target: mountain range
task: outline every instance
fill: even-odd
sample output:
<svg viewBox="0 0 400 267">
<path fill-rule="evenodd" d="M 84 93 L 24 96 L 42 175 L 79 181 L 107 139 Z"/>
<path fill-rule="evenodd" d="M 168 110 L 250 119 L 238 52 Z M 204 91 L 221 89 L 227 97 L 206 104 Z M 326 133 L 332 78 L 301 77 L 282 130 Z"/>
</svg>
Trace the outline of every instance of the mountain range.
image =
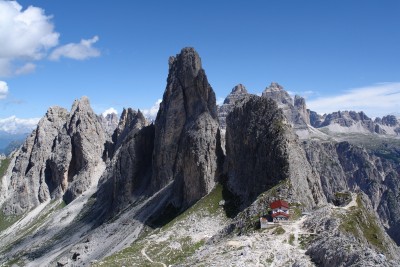
<svg viewBox="0 0 400 267">
<path fill-rule="evenodd" d="M 307 109 L 305 98 L 298 96 L 292 97 L 282 86 L 273 81 L 260 96 L 249 94 L 243 84 L 235 86 L 222 105 L 217 106 L 215 94 L 208 80 L 199 55 L 193 48 L 183 48 L 179 54 L 169 58 L 169 72 L 163 97 L 155 122 L 148 121 L 140 110 L 124 109 L 119 119 L 114 115 L 100 117 L 94 113 L 87 96 L 75 101 L 70 111 L 59 107 L 51 107 L 19 149 L 1 162 L 0 212 L 0 263 L 9 266 L 282 266 L 398 266 L 400 262 L 400 138 L 400 120 L 394 116 L 371 119 L 362 112 L 347 111 L 321 115 Z M 285 199 L 290 205 L 291 223 L 260 230 L 259 218 L 268 212 L 269 203 L 277 199 Z"/>
</svg>

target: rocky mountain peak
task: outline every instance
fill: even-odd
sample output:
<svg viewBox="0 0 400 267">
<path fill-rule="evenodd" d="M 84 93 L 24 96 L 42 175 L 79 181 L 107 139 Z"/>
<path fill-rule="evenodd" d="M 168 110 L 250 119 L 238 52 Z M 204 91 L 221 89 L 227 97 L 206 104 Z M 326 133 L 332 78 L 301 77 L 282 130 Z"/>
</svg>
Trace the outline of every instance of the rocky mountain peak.
<svg viewBox="0 0 400 267">
<path fill-rule="evenodd" d="M 248 95 L 248 92 L 243 84 L 238 84 L 233 88 L 231 92 L 225 99 L 223 104 L 234 104 L 240 99 L 244 97 L 242 96 Z"/>
<path fill-rule="evenodd" d="M 67 110 L 61 107 L 57 106 L 53 106 L 48 109 L 45 115 L 45 117 L 48 121 L 55 122 L 60 120 L 61 119 L 62 121 L 66 119 L 68 115 L 69 114 Z"/>
<path fill-rule="evenodd" d="M 149 124 L 144 116 L 140 110 L 136 111 L 131 108 L 126 109 L 124 108 L 120 118 L 119 123 L 112 136 L 112 140 L 116 146 L 116 149 L 124 139 L 128 133 L 134 129 L 135 128 L 140 129 Z"/>
<path fill-rule="evenodd" d="M 40 121 L 36 129 L 27 139 L 15 159 L 15 165 L 10 176 L 10 184 L 19 190 L 10 189 L 10 197 L 5 204 L 3 210 L 4 214 L 20 214 L 50 199 L 63 197 L 67 204 L 88 189 L 96 180 L 96 174 L 103 165 L 102 157 L 105 140 L 105 133 L 91 107 L 87 96 L 75 101 L 70 112 L 60 107 L 51 107 Z"/>
<path fill-rule="evenodd" d="M 176 55 L 176 57 L 170 57 L 169 62 L 170 72 L 180 72 L 184 76 L 180 75 L 184 84 L 190 82 L 191 78 L 197 76 L 199 71 L 202 69 L 201 59 L 195 49 L 191 47 L 187 47 L 182 49 L 180 54 Z"/>
<path fill-rule="evenodd" d="M 269 98 L 273 100 L 277 103 L 278 107 L 282 109 L 285 116 L 292 126 L 297 130 L 303 130 L 307 129 L 307 126 L 310 122 L 310 116 L 307 110 L 304 98 L 297 96 L 295 104 L 292 98 L 289 94 L 282 86 L 275 82 L 272 82 L 270 86 L 263 91 L 262 96 L 263 97 Z"/>
<path fill-rule="evenodd" d="M 231 111 L 233 110 L 237 103 L 245 97 L 249 95 L 249 94 L 244 85 L 242 84 L 238 84 L 232 89 L 230 94 L 226 97 L 222 105 L 218 107 L 218 117 L 220 125 L 220 128 L 224 130 L 226 127 L 226 118 Z"/>
<path fill-rule="evenodd" d="M 282 86 L 276 82 L 271 82 L 270 86 L 265 89 L 270 92 L 278 91 L 282 91 L 284 90 L 283 86 Z"/>
<path fill-rule="evenodd" d="M 110 138 L 118 125 L 119 121 L 118 115 L 115 113 L 109 113 L 104 117 L 103 115 L 99 115 L 98 118 L 100 123 L 103 127 L 107 135 L 107 138 Z"/>
<path fill-rule="evenodd" d="M 89 99 L 87 96 L 83 96 L 79 99 L 76 99 L 73 104 L 71 109 L 71 113 L 73 113 L 80 110 L 91 110 L 91 107 Z"/>
<path fill-rule="evenodd" d="M 174 206 L 185 206 L 199 199 L 206 194 L 214 187 L 217 169 L 217 140 L 218 126 L 215 94 L 208 82 L 205 72 L 201 67 L 201 61 L 199 56 L 193 48 L 184 48 L 177 56 L 169 60 L 169 72 L 166 88 L 155 123 L 155 135 L 153 159 L 153 168 L 152 187 L 157 191 L 173 181 L 175 194 Z"/>
<path fill-rule="evenodd" d="M 239 84 L 237 85 L 233 88 L 231 93 L 246 93 L 246 94 L 248 93 L 247 90 L 243 84 Z"/>
<path fill-rule="evenodd" d="M 282 107 L 282 105 L 289 105 L 293 106 L 293 100 L 288 93 L 284 90 L 283 86 L 282 86 L 275 82 L 272 82 L 269 87 L 266 88 L 262 94 L 263 97 L 267 97 L 272 99 L 277 103 L 279 107 Z"/>
<path fill-rule="evenodd" d="M 399 124 L 399 122 L 396 116 L 392 115 L 389 115 L 382 117 L 382 123 L 383 125 L 392 126 L 398 126 Z"/>
<path fill-rule="evenodd" d="M 296 108 L 300 115 L 304 120 L 306 124 L 310 125 L 310 112 L 307 108 L 305 99 L 303 97 L 296 95 L 295 96 L 294 103 L 294 107 Z"/>
</svg>

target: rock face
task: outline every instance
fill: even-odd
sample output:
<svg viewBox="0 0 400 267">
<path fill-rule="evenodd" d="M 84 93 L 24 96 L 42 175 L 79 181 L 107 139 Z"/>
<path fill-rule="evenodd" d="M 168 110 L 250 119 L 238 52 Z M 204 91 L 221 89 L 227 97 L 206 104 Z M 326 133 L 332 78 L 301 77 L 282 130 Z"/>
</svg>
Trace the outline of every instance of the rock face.
<svg viewBox="0 0 400 267">
<path fill-rule="evenodd" d="M 395 127 L 395 126 L 399 126 L 399 122 L 397 118 L 395 117 L 397 116 L 392 115 L 389 115 L 382 117 L 381 124 L 383 125 Z"/>
<path fill-rule="evenodd" d="M 395 135 L 400 135 L 400 122 L 398 118 L 396 116 L 392 115 L 388 115 L 383 117 L 381 118 L 383 119 L 377 118 L 375 120 L 375 128 L 376 128 L 375 132 L 384 134 Z"/>
<path fill-rule="evenodd" d="M 304 151 L 301 147 L 297 138 L 275 101 L 269 98 L 254 96 L 249 96 L 230 113 L 227 118 L 225 172 L 226 170 L 229 190 L 239 197 L 245 206 L 251 203 L 261 194 L 281 182 L 285 181 L 291 184 L 290 189 L 285 196 L 303 204 L 307 208 L 311 208 L 317 204 L 326 202 L 317 176 L 313 173 Z"/>
<path fill-rule="evenodd" d="M 330 132 L 337 133 L 335 132 L 344 133 L 374 133 L 382 135 L 395 135 L 395 136 L 400 134 L 400 124 L 398 120 L 395 116 L 391 115 L 385 116 L 382 118 L 377 118 L 373 120 L 367 116 L 364 112 L 346 111 L 342 111 L 334 112 L 329 114 L 319 115 L 315 111 L 310 111 L 310 122 L 313 127 L 317 128 L 326 127 Z"/>
<path fill-rule="evenodd" d="M 285 91 L 283 87 L 277 83 L 273 82 L 270 86 L 266 88 L 262 94 L 262 98 L 263 97 L 269 98 L 273 100 L 277 103 L 278 107 L 282 109 L 285 116 L 290 124 L 296 129 L 307 129 L 307 125 L 310 122 L 309 113 L 307 110 L 304 99 L 298 96 L 296 97 L 296 101 L 294 102 L 290 95 Z"/>
<path fill-rule="evenodd" d="M 318 266 L 397 266 L 400 260 L 398 252 L 398 248 L 389 237 L 385 234 L 384 229 L 369 203 L 368 197 L 361 193 L 356 196 L 355 205 L 345 209 L 337 209 L 327 206 L 317 211 L 305 221 L 305 228 L 314 233 L 315 236 L 306 252 Z"/>
<path fill-rule="evenodd" d="M 152 157 L 154 142 L 154 125 L 147 126 L 148 123 L 140 111 L 137 112 L 129 108 L 123 110 L 119 124 L 113 135 L 114 145 L 115 152 L 100 180 L 98 192 L 98 202 L 104 210 L 111 214 L 115 214 L 123 208 L 137 197 L 143 194 L 150 184 L 152 165 Z"/>
<path fill-rule="evenodd" d="M 82 100 L 75 100 L 70 114 L 65 109 L 57 107 L 50 108 L 44 117 L 40 121 L 37 127 L 23 145 L 15 161 L 15 165 L 10 178 L 9 192 L 12 192 L 3 209 L 6 214 L 20 214 L 52 198 L 63 197 L 67 203 L 74 199 L 87 189 L 93 183 L 92 178 L 96 170 L 103 162 L 101 158 L 104 149 L 105 135 L 103 129 L 91 108 L 87 98 L 83 96 Z"/>
<path fill-rule="evenodd" d="M 238 84 L 233 88 L 231 92 L 225 99 L 223 105 L 219 106 L 218 109 L 218 116 L 219 120 L 220 128 L 224 130 L 226 129 L 226 118 L 231 111 L 233 110 L 237 103 L 239 101 L 249 95 L 244 85 L 240 84 Z"/>
<path fill-rule="evenodd" d="M 369 199 L 373 208 L 379 215 L 379 219 L 386 228 L 389 234 L 395 242 L 400 243 L 400 205 L 400 201 L 394 197 L 400 193 L 400 189 L 399 168 L 396 162 L 392 160 L 379 157 L 358 146 L 352 145 L 347 142 L 331 143 L 320 143 L 316 141 L 303 142 L 303 145 L 309 162 L 313 169 L 313 172 L 318 176 L 322 186 L 323 192 L 329 202 L 334 202 L 338 194 L 349 191 L 353 192 L 362 191 Z"/>
<path fill-rule="evenodd" d="M 201 66 L 201 61 L 199 56 L 193 48 L 185 48 L 175 57 L 171 57 L 169 61 L 169 72 L 166 88 L 155 123 L 155 138 L 153 158 L 153 165 L 152 188 L 157 191 L 173 181 L 174 193 L 173 204 L 177 207 L 187 207 L 206 194 L 214 187 L 218 174 L 218 167 L 220 148 L 218 124 L 215 95 Z"/>
<path fill-rule="evenodd" d="M 124 140 L 133 129 L 139 130 L 150 123 L 144 118 L 144 116 L 140 111 L 136 111 L 130 108 L 126 109 L 124 108 L 122 113 L 118 124 L 115 128 L 112 134 L 110 139 L 106 143 L 105 153 L 104 153 L 103 157 L 105 160 L 113 158 L 115 152 L 121 145 Z"/>
<path fill-rule="evenodd" d="M 252 96 L 241 105 L 235 108 L 227 117 L 226 143 L 226 168 L 228 179 L 228 187 L 234 194 L 240 196 L 244 203 L 248 204 L 252 202 L 258 195 L 272 187 L 281 181 L 289 178 L 289 165 L 287 153 L 287 145 L 285 141 L 284 118 L 282 112 L 277 106 L 275 102 L 270 99 Z"/>
<path fill-rule="evenodd" d="M 116 113 L 110 113 L 105 116 L 101 115 L 98 117 L 101 125 L 102 125 L 105 132 L 107 136 L 111 136 L 118 125 L 119 122 L 118 117 Z"/>
<path fill-rule="evenodd" d="M 303 119 L 305 123 L 309 125 L 310 123 L 310 112 L 307 108 L 305 99 L 304 98 L 297 95 L 295 95 L 294 104 L 295 109 L 297 109 L 297 110 L 300 115 L 301 119 Z"/>
<path fill-rule="evenodd" d="M 130 108 L 126 109 L 124 108 L 119 121 L 120 121 L 113 134 L 112 135 L 112 140 L 115 145 L 115 151 L 119 148 L 121 144 L 127 136 L 132 130 L 139 130 L 145 126 L 149 125 L 149 123 L 145 118 L 143 114 L 139 111 L 136 111 Z"/>
<path fill-rule="evenodd" d="M 334 125 L 339 125 L 337 126 L 345 127 L 353 131 L 358 132 L 375 132 L 375 128 L 372 120 L 362 112 L 346 111 L 343 112 L 339 111 L 326 115 L 324 121 L 321 125 L 321 127 L 327 126 L 331 126 L 332 129 L 334 129 Z"/>
<path fill-rule="evenodd" d="M 323 122 L 323 116 L 319 115 L 317 112 L 311 111 L 310 112 L 310 125 L 316 128 L 322 127 L 321 126 L 321 125 Z"/>
</svg>

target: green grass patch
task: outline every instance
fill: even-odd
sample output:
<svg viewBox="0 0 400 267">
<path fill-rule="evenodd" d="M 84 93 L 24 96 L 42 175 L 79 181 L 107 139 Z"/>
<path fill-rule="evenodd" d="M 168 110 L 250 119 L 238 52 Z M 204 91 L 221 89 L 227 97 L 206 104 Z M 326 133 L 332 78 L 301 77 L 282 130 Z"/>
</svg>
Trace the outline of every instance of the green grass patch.
<svg viewBox="0 0 400 267">
<path fill-rule="evenodd" d="M 285 233 L 286 231 L 280 226 L 276 227 L 272 232 L 272 234 L 277 235 L 281 235 Z"/>
<path fill-rule="evenodd" d="M 295 238 L 294 234 L 290 234 L 288 242 L 290 245 L 294 245 L 294 242 Z"/>
<path fill-rule="evenodd" d="M 376 222 L 376 218 L 363 206 L 360 196 L 357 196 L 357 207 L 353 207 L 344 215 L 342 215 L 343 222 L 340 226 L 340 229 L 353 235 L 357 238 L 364 238 L 372 245 L 378 249 L 382 252 L 386 251 L 384 240 L 381 237 L 384 235 Z"/>
<path fill-rule="evenodd" d="M 0 232 L 4 231 L 20 219 L 24 215 L 12 215 L 6 216 L 3 212 L 1 208 L 0 211 Z"/>
<path fill-rule="evenodd" d="M 314 240 L 315 236 L 316 235 L 304 234 L 300 234 L 298 238 L 299 244 L 301 249 L 306 249 L 310 243 Z"/>
<path fill-rule="evenodd" d="M 207 195 L 201 199 L 191 207 L 171 220 L 166 224 L 162 228 L 162 230 L 168 230 L 177 222 L 184 220 L 188 217 L 193 214 L 201 214 L 211 216 L 215 215 L 219 213 L 223 213 L 223 208 L 219 206 L 219 203 L 222 199 L 223 201 L 222 192 L 223 189 L 221 184 L 217 184 L 215 188 Z"/>
<path fill-rule="evenodd" d="M 7 267 L 24 266 L 25 264 L 25 263 L 21 258 L 17 257 L 17 258 L 12 259 L 4 264 L 5 265 L 0 265 L 6 267 Z"/>
<path fill-rule="evenodd" d="M 299 219 L 302 215 L 302 204 L 298 203 L 289 203 L 290 210 L 289 211 L 290 216 L 290 220 L 294 221 Z"/>
<path fill-rule="evenodd" d="M 3 159 L 0 163 L 0 179 L 2 179 L 4 175 L 5 175 L 10 164 L 11 160 L 10 158 L 7 158 Z"/>
</svg>

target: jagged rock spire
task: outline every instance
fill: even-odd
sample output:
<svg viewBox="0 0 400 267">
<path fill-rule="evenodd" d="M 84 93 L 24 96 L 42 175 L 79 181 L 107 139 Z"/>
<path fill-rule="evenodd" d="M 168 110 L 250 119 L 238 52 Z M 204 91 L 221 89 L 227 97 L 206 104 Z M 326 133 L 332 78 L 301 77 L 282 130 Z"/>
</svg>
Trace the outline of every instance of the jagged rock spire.
<svg viewBox="0 0 400 267">
<path fill-rule="evenodd" d="M 51 107 L 40 121 L 36 129 L 27 139 L 19 152 L 10 179 L 12 187 L 9 192 L 10 196 L 4 206 L 3 212 L 7 214 L 20 214 L 52 198 L 63 197 L 67 204 L 85 191 L 95 182 L 97 168 L 102 166 L 103 162 L 101 157 L 104 149 L 105 135 L 103 127 L 99 123 L 97 116 L 91 108 L 87 96 L 74 102 L 70 113 L 65 109 L 58 107 Z"/>
<path fill-rule="evenodd" d="M 155 123 L 155 141 L 153 157 L 153 169 L 152 186 L 156 191 L 173 181 L 174 199 L 175 206 L 186 206 L 199 199 L 210 191 L 214 186 L 217 173 L 217 153 L 218 147 L 217 142 L 218 126 L 215 94 L 208 82 L 207 78 L 201 64 L 201 60 L 197 52 L 192 48 L 185 48 L 175 57 L 171 57 L 169 61 L 169 72 L 166 88 Z"/>
</svg>

